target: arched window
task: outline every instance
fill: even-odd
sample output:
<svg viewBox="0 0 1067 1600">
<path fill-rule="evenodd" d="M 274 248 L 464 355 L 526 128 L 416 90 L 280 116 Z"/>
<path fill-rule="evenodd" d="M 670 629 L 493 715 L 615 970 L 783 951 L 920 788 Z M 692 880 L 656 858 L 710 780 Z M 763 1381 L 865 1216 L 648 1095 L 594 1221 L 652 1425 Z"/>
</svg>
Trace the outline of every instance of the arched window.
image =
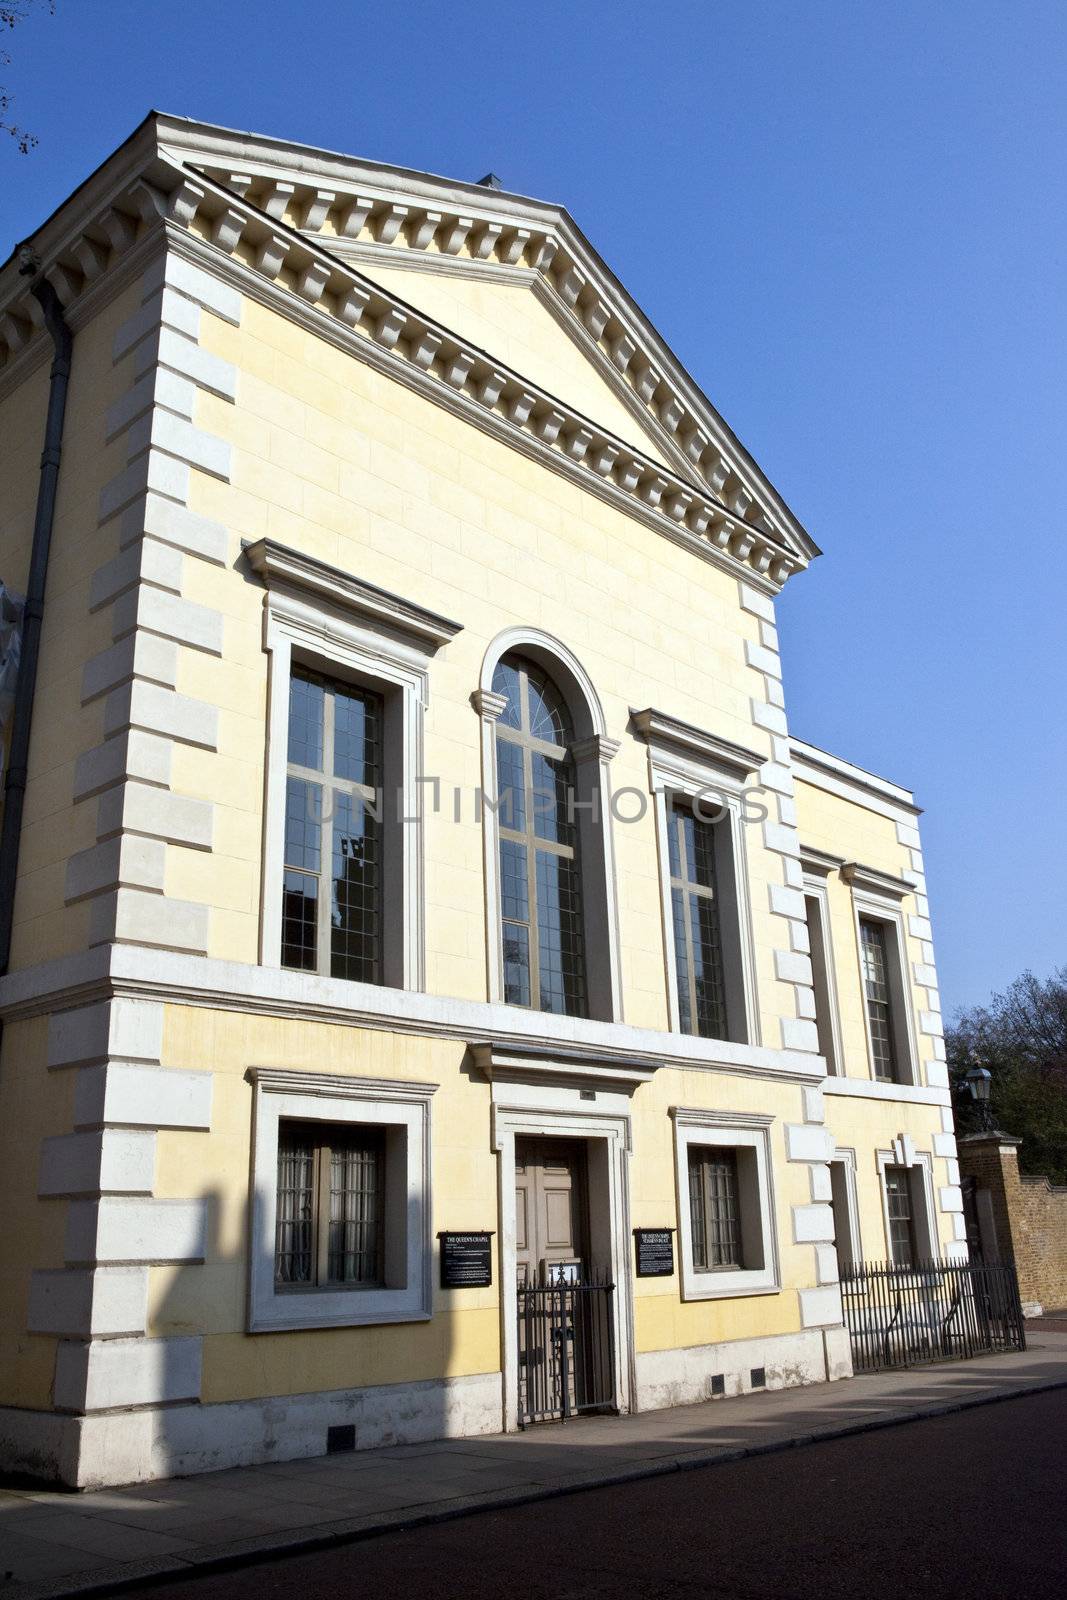
<svg viewBox="0 0 1067 1600">
<path fill-rule="evenodd" d="M 501 939 L 504 1001 L 566 1015 L 584 1015 L 588 1012 L 584 915 L 579 836 L 574 803 L 576 789 L 573 726 L 563 695 L 549 675 L 524 656 L 508 653 L 495 665 L 491 688 L 504 702 L 496 723 L 496 745 Z"/>
</svg>

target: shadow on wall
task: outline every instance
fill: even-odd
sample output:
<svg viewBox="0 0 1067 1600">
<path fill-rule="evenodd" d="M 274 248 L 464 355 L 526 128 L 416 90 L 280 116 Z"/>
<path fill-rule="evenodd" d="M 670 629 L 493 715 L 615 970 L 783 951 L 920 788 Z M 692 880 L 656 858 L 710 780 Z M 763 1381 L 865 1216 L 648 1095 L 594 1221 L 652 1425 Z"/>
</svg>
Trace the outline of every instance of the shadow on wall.
<svg viewBox="0 0 1067 1600">
<path fill-rule="evenodd" d="M 493 1400 L 499 1428 L 499 1386 L 474 1400 L 464 1390 L 487 1379 L 447 1378 L 452 1350 L 452 1294 L 438 1290 L 437 1240 L 431 1249 L 431 1318 L 353 1326 L 292 1325 L 319 1316 L 321 1306 L 339 1294 L 356 1302 L 381 1292 L 373 1288 L 289 1287 L 270 1296 L 279 1325 L 249 1333 L 255 1292 L 262 1315 L 263 1293 L 255 1290 L 247 1252 L 228 1250 L 222 1240 L 234 1237 L 236 1220 L 221 1191 L 211 1189 L 202 1196 L 205 1229 L 204 1260 L 176 1265 L 162 1294 L 150 1302 L 148 1340 L 155 1401 L 150 1411 L 130 1413 L 130 1422 L 150 1430 L 136 1442 L 140 1477 L 161 1478 L 403 1443 L 423 1442 L 469 1432 L 471 1408 Z M 247 1236 L 274 1284 L 276 1250 L 290 1248 L 304 1216 L 276 1225 L 273 1196 L 258 1188 L 249 1209 Z M 386 1282 L 400 1288 L 398 1267 L 385 1261 Z"/>
</svg>

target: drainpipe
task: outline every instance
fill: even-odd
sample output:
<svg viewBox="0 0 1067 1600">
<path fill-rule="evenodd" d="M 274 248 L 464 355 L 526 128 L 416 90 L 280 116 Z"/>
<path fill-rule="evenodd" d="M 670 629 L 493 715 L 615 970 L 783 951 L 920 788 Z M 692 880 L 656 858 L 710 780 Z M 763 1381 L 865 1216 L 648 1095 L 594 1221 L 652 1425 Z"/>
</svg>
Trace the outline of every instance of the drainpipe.
<svg viewBox="0 0 1067 1600">
<path fill-rule="evenodd" d="M 19 251 L 20 274 L 33 279 L 29 290 L 41 307 L 54 347 L 33 539 L 23 615 L 20 661 L 14 696 L 11 747 L 5 782 L 3 821 L 0 836 L 0 977 L 7 972 L 10 954 L 15 891 L 44 598 L 58 482 L 67 393 L 71 365 L 72 335 L 54 288 L 41 271 L 38 259 L 28 246 Z"/>
</svg>

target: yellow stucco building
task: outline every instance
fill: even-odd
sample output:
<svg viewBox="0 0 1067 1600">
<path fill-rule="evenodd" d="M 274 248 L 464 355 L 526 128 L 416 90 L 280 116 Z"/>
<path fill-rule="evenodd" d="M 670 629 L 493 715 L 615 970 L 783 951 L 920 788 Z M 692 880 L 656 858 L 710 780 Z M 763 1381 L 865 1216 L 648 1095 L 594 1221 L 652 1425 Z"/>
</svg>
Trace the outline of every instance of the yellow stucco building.
<svg viewBox="0 0 1067 1600">
<path fill-rule="evenodd" d="M 5 726 L 9 863 L 0 1091 L 0 1450 L 6 1466 L 96 1485 L 402 1440 L 496 1431 L 569 1408 L 639 1409 L 851 1374 L 838 1280 L 842 1262 L 966 1253 L 916 807 L 907 791 L 797 740 L 787 721 L 773 610 L 780 587 L 818 553 L 810 537 L 564 210 L 503 192 L 153 114 L 0 269 L 0 579 L 25 605 L 21 683 L 41 616 L 27 758 L 19 760 L 18 705 Z M 44 475 L 58 479 L 42 608 L 31 558 L 50 395 L 53 422 Z M 59 459 L 55 392 L 70 371 Z"/>
</svg>

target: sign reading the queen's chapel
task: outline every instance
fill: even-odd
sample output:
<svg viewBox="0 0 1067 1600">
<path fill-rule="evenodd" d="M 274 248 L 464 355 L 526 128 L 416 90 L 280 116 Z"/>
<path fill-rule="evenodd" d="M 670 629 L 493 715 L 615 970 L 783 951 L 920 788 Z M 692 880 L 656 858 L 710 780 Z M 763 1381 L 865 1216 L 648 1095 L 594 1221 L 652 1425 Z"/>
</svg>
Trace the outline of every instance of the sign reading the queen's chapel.
<svg viewBox="0 0 1067 1600">
<path fill-rule="evenodd" d="M 492 1232 L 443 1232 L 438 1235 L 440 1242 L 440 1288 L 486 1287 L 492 1284 Z"/>
</svg>

